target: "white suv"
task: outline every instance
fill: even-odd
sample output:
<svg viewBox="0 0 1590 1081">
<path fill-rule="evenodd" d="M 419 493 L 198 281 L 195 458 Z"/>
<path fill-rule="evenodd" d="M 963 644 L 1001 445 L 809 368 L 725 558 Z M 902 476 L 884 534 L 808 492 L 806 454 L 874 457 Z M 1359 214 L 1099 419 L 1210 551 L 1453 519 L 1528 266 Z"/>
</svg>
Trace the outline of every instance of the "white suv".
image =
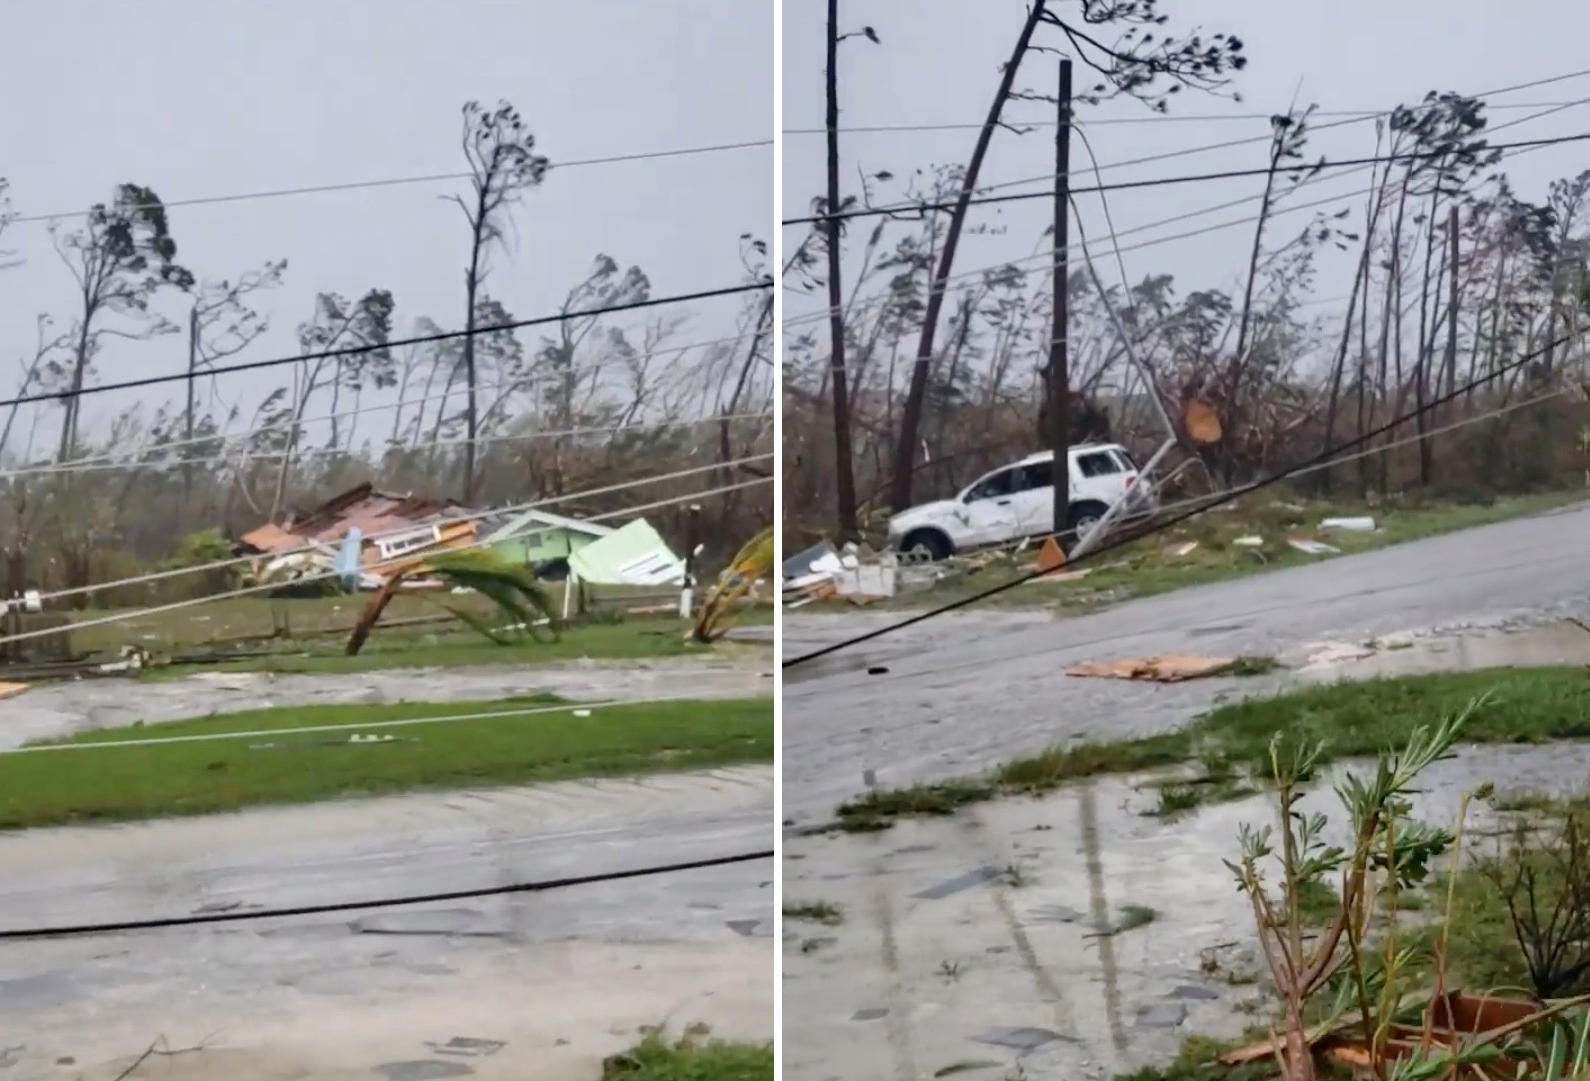
<svg viewBox="0 0 1590 1081">
<path fill-rule="evenodd" d="M 1054 524 L 1053 451 L 1043 451 L 993 471 L 976 480 L 954 498 L 911 507 L 889 519 L 890 546 L 938 560 L 958 551 L 1052 533 Z M 1157 497 L 1150 483 L 1140 478 L 1137 466 L 1125 448 L 1116 444 L 1086 444 L 1069 447 L 1070 483 L 1069 527 L 1077 537 L 1099 520 L 1116 500 L 1127 500 L 1122 517 L 1129 519 L 1152 514 L 1157 510 Z"/>
</svg>

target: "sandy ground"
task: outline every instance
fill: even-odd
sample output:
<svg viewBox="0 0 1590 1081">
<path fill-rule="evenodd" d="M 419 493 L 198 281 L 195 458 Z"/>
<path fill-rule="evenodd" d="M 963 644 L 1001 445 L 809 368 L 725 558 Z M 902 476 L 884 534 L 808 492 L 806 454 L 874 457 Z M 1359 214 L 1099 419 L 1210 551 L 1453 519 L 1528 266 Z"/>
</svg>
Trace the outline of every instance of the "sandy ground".
<svg viewBox="0 0 1590 1081">
<path fill-rule="evenodd" d="M 0 1079 L 113 1078 L 160 1036 L 167 1047 L 204 1049 L 146 1060 L 134 1077 L 286 1081 L 291 1078 L 596 1078 L 602 1058 L 637 1042 L 646 1026 L 705 1024 L 725 1038 L 769 1039 L 773 1029 L 772 861 L 757 860 L 726 867 L 456 903 L 83 937 L 0 941 Z M 742 767 L 705 773 L 335 802 L 111 827 L 53 829 L 0 836 L 0 930 L 474 888 L 771 849 L 773 776 L 769 767 Z"/>
</svg>

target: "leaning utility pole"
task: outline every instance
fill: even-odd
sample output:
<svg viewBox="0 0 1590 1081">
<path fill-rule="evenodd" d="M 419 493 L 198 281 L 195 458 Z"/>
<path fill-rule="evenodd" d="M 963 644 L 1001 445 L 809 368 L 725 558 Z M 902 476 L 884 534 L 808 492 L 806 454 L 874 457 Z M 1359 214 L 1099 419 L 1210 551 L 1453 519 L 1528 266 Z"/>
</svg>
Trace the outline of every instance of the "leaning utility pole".
<svg viewBox="0 0 1590 1081">
<path fill-rule="evenodd" d="M 1449 208 L 1448 226 L 1449 236 L 1449 322 L 1445 361 L 1447 394 L 1452 394 L 1456 384 L 1456 369 L 1459 293 L 1459 282 L 1458 263 L 1460 238 L 1459 229 L 1459 212 L 1456 203 Z M 1548 335 L 1552 332 L 1548 326 Z"/>
<path fill-rule="evenodd" d="M 838 138 L 839 109 L 837 92 L 838 0 L 828 0 L 827 66 L 826 79 L 827 201 L 828 219 L 824 222 L 828 261 L 827 279 L 829 310 L 832 395 L 838 528 L 842 541 L 859 538 L 849 420 L 848 388 L 845 355 L 845 317 L 841 278 L 841 235 Z"/>
<path fill-rule="evenodd" d="M 1049 350 L 1049 410 L 1052 441 L 1053 527 L 1058 539 L 1069 526 L 1069 437 L 1068 427 L 1069 381 L 1067 344 L 1068 322 L 1068 261 L 1069 143 L 1071 111 L 1071 60 L 1062 58 L 1060 62 L 1055 145 L 1054 250 L 1052 274 L 1053 302 L 1053 324 Z"/>
<path fill-rule="evenodd" d="M 1010 96 L 1017 71 L 1040 21 L 1046 16 L 1045 0 L 1034 0 L 1010 58 L 1004 67 L 998 89 L 965 170 L 929 288 L 917 350 L 904 403 L 893 458 L 888 504 L 894 512 L 905 510 L 910 504 L 919 428 L 934 351 L 934 340 L 958 244 L 991 138 L 999 126 L 1002 108 Z"/>
</svg>

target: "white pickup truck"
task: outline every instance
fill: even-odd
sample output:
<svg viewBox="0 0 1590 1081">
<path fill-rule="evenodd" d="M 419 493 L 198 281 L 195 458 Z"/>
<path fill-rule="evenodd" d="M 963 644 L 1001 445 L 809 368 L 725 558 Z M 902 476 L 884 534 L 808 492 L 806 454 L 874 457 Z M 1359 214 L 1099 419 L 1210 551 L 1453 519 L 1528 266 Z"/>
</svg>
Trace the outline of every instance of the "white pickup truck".
<svg viewBox="0 0 1590 1081">
<path fill-rule="evenodd" d="M 1042 451 L 988 473 L 965 488 L 956 497 L 911 507 L 889 519 L 889 540 L 893 548 L 938 561 L 956 552 L 1054 532 L 1053 451 Z M 1069 527 L 1077 537 L 1099 520 L 1116 500 L 1126 500 L 1121 521 L 1154 514 L 1158 507 L 1157 495 L 1125 448 L 1117 444 L 1086 444 L 1069 447 L 1070 483 Z"/>
</svg>

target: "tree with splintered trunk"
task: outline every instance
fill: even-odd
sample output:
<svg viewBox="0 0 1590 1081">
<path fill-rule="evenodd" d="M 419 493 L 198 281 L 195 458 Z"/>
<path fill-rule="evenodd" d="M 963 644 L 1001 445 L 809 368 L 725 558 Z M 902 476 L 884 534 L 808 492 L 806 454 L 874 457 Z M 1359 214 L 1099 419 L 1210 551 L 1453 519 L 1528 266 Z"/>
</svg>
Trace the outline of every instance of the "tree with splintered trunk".
<svg viewBox="0 0 1590 1081">
<path fill-rule="evenodd" d="M 196 386 L 201 369 L 212 368 L 218 361 L 241 352 L 268 330 L 268 321 L 245 302 L 251 293 L 280 285 L 287 260 L 267 262 L 260 270 L 246 272 L 235 280 L 205 281 L 193 292 L 188 314 L 187 374 L 183 432 L 186 443 L 183 458 L 197 458 L 215 452 L 215 447 L 197 447 L 195 440 L 197 405 Z M 183 469 L 183 492 L 184 512 L 188 509 L 192 497 L 194 466 L 185 462 Z"/>
<path fill-rule="evenodd" d="M 470 236 L 470 254 L 465 273 L 466 333 L 461 348 L 467 397 L 465 415 L 467 439 L 462 470 L 461 501 L 472 504 L 475 496 L 478 425 L 476 346 L 473 335 L 477 327 L 479 293 L 489 271 L 488 255 L 492 246 L 503 244 L 510 211 L 525 190 L 540 184 L 550 166 L 549 160 L 535 152 L 535 140 L 517 111 L 505 101 L 489 111 L 473 100 L 463 107 L 462 149 L 471 172 L 471 195 L 450 197 L 464 213 Z"/>
<path fill-rule="evenodd" d="M 1196 33 L 1183 38 L 1158 32 L 1168 17 L 1160 13 L 1158 0 L 1077 0 L 1063 7 L 1059 0 L 1034 0 L 1004 68 L 993 100 L 970 157 L 929 292 L 894 453 L 889 502 L 896 511 L 911 504 L 917 439 L 934 355 L 936 333 L 955 256 L 980 171 L 1021 64 L 1041 25 L 1057 29 L 1074 60 L 1098 73 L 1103 80 L 1073 98 L 1078 103 L 1094 103 L 1120 94 L 1135 97 L 1159 111 L 1167 111 L 1169 95 L 1185 87 L 1212 90 L 1224 85 L 1228 73 L 1246 66 L 1241 40 L 1221 33 L 1206 39 Z M 1113 44 L 1100 39 L 1101 33 L 1119 32 Z"/>
<path fill-rule="evenodd" d="M 556 337 L 543 337 L 535 354 L 532 376 L 547 386 L 542 398 L 551 428 L 564 431 L 576 427 L 581 418 L 581 388 L 590 386 L 599 376 L 599 370 L 585 371 L 575 362 L 580 351 L 602 323 L 602 316 L 582 313 L 644 301 L 650 296 L 650 280 L 641 268 L 634 265 L 624 268 L 608 254 L 598 254 L 587 277 L 568 292 L 558 312 L 563 317 L 556 325 Z M 564 482 L 563 453 L 571 439 L 559 435 L 548 449 L 553 463 L 549 473 L 554 493 L 561 491 Z"/>
<path fill-rule="evenodd" d="M 289 410 L 276 422 L 287 429 L 267 518 L 275 522 L 283 510 L 306 409 L 317 390 L 337 383 L 342 369 L 338 357 L 326 357 L 321 354 L 352 347 L 370 347 L 369 352 L 360 355 L 380 361 L 386 357 L 384 346 L 390 335 L 393 298 L 389 291 L 373 289 L 352 304 L 338 294 L 324 293 L 317 295 L 314 317 L 298 327 L 298 339 L 302 355 L 312 358 L 294 369 L 295 390 Z M 329 379 L 321 378 L 329 365 L 335 374 Z"/>
<path fill-rule="evenodd" d="M 1392 130 L 1409 135 L 1413 157 L 1404 171 L 1403 190 L 1399 199 L 1399 222 L 1402 198 L 1420 198 L 1425 205 L 1413 224 L 1424 233 L 1425 244 L 1418 307 L 1417 347 L 1410 379 L 1417 413 L 1415 421 L 1419 446 L 1421 484 L 1430 484 L 1434 461 L 1426 434 L 1434 418 L 1423 407 L 1435 394 L 1431 382 L 1440 317 L 1443 269 L 1435 265 L 1439 234 L 1446 232 L 1442 204 L 1454 205 L 1463 198 L 1470 184 L 1500 159 L 1500 151 L 1488 147 L 1482 133 L 1486 125 L 1483 101 L 1454 93 L 1431 93 L 1415 108 L 1400 107 L 1391 117 Z M 1401 233 L 1393 234 L 1394 258 L 1400 268 Z M 1396 411 L 1400 413 L 1403 397 L 1402 374 L 1399 369 Z M 1457 259 L 1457 253 L 1440 246 L 1445 258 Z M 1388 442 L 1396 440 L 1396 430 L 1387 433 Z M 1400 321 L 1400 281 L 1397 307 Z"/>
<path fill-rule="evenodd" d="M 91 206 L 81 227 L 67 231 L 52 222 L 50 233 L 56 252 L 74 278 L 78 301 L 72 356 L 64 368 L 53 373 L 61 377 L 66 391 L 57 460 L 67 460 L 78 437 L 81 389 L 103 339 L 108 336 L 140 340 L 177 331 L 177 326 L 151 309 L 152 298 L 162 289 L 190 290 L 195 282 L 192 273 L 175 261 L 176 251 L 163 203 L 151 189 L 134 184 L 121 184 L 111 202 Z M 106 325 L 109 316 L 121 317 L 116 325 Z"/>
</svg>

